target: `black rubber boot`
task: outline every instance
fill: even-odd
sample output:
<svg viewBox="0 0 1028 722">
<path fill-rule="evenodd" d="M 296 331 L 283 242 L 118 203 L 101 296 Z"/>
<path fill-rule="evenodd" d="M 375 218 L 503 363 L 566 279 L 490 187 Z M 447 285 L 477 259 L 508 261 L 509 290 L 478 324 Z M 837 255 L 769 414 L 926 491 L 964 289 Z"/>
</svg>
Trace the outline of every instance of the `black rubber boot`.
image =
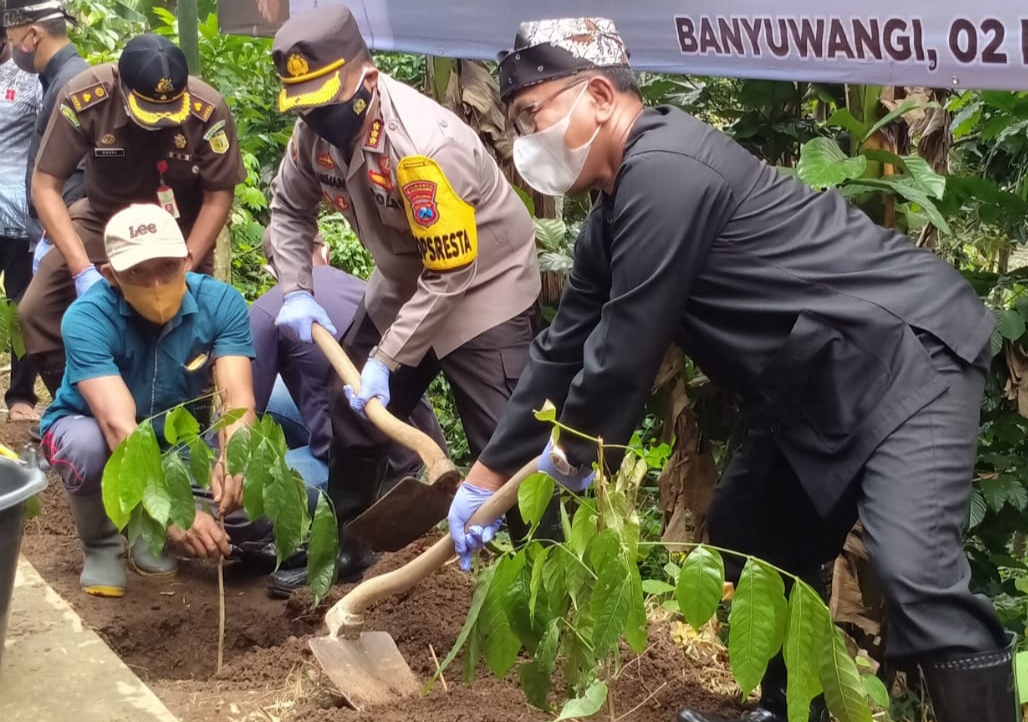
<svg viewBox="0 0 1028 722">
<path fill-rule="evenodd" d="M 787 693 L 787 672 L 783 656 L 779 653 L 769 661 L 767 669 L 761 683 L 761 697 L 756 707 L 748 711 L 738 718 L 738 722 L 788 722 Z M 828 567 L 822 567 L 799 576 L 817 592 L 826 603 L 830 596 Z M 830 722 L 830 717 L 823 696 L 818 696 L 812 701 L 809 716 L 809 722 Z M 682 710 L 678 716 L 678 722 L 737 722 L 708 716 L 692 710 Z M 791 586 L 787 583 L 787 594 Z"/>
<path fill-rule="evenodd" d="M 922 662 L 921 667 L 938 722 L 1018 722 L 1022 719 L 1014 672 L 1015 636 L 1010 633 L 1007 646 L 998 650 L 959 657 L 941 658 Z"/>
<path fill-rule="evenodd" d="M 270 598 L 287 599 L 297 590 L 307 586 L 308 582 L 307 557 L 306 551 L 302 551 L 285 561 L 279 569 L 269 574 L 267 582 L 267 593 Z M 376 561 L 377 555 L 364 545 L 351 538 L 345 538 L 341 540 L 338 564 L 339 573 L 337 577 L 337 583 L 344 584 L 360 581 L 364 571 Z"/>
</svg>

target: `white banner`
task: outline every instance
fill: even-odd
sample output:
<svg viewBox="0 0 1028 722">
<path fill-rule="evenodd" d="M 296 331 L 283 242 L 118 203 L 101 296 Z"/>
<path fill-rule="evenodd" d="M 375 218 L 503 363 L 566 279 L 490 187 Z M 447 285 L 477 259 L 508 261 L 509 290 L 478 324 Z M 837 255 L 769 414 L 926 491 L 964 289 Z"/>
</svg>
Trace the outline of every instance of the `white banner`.
<svg viewBox="0 0 1028 722">
<path fill-rule="evenodd" d="M 908 4 L 894 0 L 865 0 L 859 3 L 831 0 L 587 0 L 347 0 L 368 42 L 374 49 L 489 60 L 511 45 L 518 25 L 523 20 L 586 15 L 612 18 L 626 41 L 634 69 L 698 75 L 841 83 L 1017 90 L 1028 89 L 1028 4 L 1013 0 L 917 0 Z M 268 35 L 291 13 L 344 0 L 219 0 L 219 19 L 223 32 Z"/>
</svg>

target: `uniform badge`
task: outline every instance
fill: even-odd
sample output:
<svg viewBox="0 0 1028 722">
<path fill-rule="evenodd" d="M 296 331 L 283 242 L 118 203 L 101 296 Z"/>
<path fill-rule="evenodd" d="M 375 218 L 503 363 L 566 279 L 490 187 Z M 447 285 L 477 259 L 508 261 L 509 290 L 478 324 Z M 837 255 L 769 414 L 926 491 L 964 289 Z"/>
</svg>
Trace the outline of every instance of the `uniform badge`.
<svg viewBox="0 0 1028 722">
<path fill-rule="evenodd" d="M 225 131 L 226 121 L 222 120 L 217 122 L 204 134 L 203 138 L 207 140 L 213 152 L 220 155 L 226 153 L 229 149 L 231 144 Z"/>
<path fill-rule="evenodd" d="M 293 78 L 307 74 L 309 71 L 309 65 L 305 58 L 297 53 L 292 53 L 287 60 L 286 68 L 289 75 Z"/>
<path fill-rule="evenodd" d="M 379 118 L 374 120 L 369 130 L 364 146 L 365 150 L 378 150 L 381 144 L 383 133 L 382 135 L 383 121 Z"/>
<path fill-rule="evenodd" d="M 319 165 L 329 170 L 332 170 L 336 168 L 336 164 L 329 153 L 322 153 L 317 155 L 316 160 Z"/>
<path fill-rule="evenodd" d="M 167 94 L 171 92 L 174 88 L 171 79 L 167 77 L 162 77 L 155 86 L 155 91 L 159 100 L 167 100 Z"/>
<path fill-rule="evenodd" d="M 378 162 L 379 170 L 377 171 L 369 165 L 368 173 L 370 181 L 375 185 L 384 189 L 387 193 L 392 191 L 394 188 L 389 168 L 389 160 L 388 156 L 381 156 Z"/>
<path fill-rule="evenodd" d="M 436 183 L 428 180 L 416 180 L 403 185 L 401 189 L 410 206 L 413 219 L 419 226 L 427 228 L 436 223 L 439 219 L 438 208 L 435 200 L 437 189 Z"/>
<path fill-rule="evenodd" d="M 226 153 L 229 149 L 231 145 L 224 130 L 220 130 L 209 139 L 209 144 L 213 152 L 220 155 Z"/>
<path fill-rule="evenodd" d="M 341 212 L 347 211 L 350 207 L 349 202 L 345 196 L 341 195 L 334 195 L 323 191 L 323 197 L 332 207 Z"/>
<path fill-rule="evenodd" d="M 179 133 L 174 136 L 173 140 L 174 144 L 177 149 L 181 150 L 185 148 L 187 144 L 187 138 L 181 133 Z"/>
<path fill-rule="evenodd" d="M 111 133 L 107 133 L 102 136 L 100 141 L 102 145 L 110 146 L 114 144 L 116 140 L 115 136 Z"/>
<path fill-rule="evenodd" d="M 362 98 L 358 98 L 353 107 L 353 112 L 357 115 L 361 115 L 364 111 L 367 105 L 366 101 Z"/>
<path fill-rule="evenodd" d="M 71 107 L 63 103 L 60 106 L 60 113 L 76 128 L 80 128 L 80 122 L 76 113 Z"/>
</svg>

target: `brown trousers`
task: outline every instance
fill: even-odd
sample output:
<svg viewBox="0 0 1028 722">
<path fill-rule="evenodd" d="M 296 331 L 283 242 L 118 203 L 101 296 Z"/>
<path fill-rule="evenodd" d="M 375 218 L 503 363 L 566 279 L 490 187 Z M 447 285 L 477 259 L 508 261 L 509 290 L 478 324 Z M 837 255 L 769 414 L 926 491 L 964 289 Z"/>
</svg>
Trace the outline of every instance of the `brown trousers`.
<svg viewBox="0 0 1028 722">
<path fill-rule="evenodd" d="M 74 281 L 60 251 L 53 250 L 43 258 L 19 305 L 19 319 L 28 357 L 34 362 L 44 383 L 53 395 L 59 386 L 62 378 L 65 364 L 64 346 L 60 330 L 64 312 L 76 298 Z M 82 198 L 68 207 L 73 224 L 83 243 L 90 260 L 98 266 L 107 260 L 103 237 L 103 231 L 108 219 L 94 212 L 87 198 Z M 213 252 L 198 267 L 198 272 L 209 273 L 213 267 Z"/>
</svg>

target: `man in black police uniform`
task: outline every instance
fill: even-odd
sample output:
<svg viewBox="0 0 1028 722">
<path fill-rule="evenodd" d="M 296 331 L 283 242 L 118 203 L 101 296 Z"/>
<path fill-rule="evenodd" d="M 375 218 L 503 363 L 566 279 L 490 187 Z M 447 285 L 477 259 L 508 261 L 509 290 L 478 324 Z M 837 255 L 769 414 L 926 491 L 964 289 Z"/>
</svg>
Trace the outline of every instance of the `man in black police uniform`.
<svg viewBox="0 0 1028 722">
<path fill-rule="evenodd" d="M 876 226 L 835 192 L 816 193 L 756 159 L 732 140 L 675 108 L 644 109 L 621 39 L 608 20 L 574 19 L 525 23 L 499 66 L 501 92 L 519 132 L 514 154 L 520 173 L 542 193 L 558 194 L 593 189 L 601 192 L 578 241 L 568 287 L 552 326 L 533 342 L 530 361 L 499 427 L 454 500 L 449 521 L 457 550 L 467 557 L 494 528 L 464 527 L 474 510 L 519 467 L 543 450 L 538 464 L 571 489 L 587 486 L 596 450 L 589 444 L 563 434 L 558 448 L 547 443 L 548 427 L 533 420 L 531 410 L 552 398 L 564 424 L 617 445 L 627 443 L 668 343 L 679 343 L 715 382 L 740 392 L 746 425 L 743 441 L 718 486 L 709 516 L 710 542 L 760 557 L 815 582 L 820 566 L 835 557 L 855 519 L 862 520 L 867 546 L 889 602 L 889 656 L 921 665 L 939 722 L 1010 722 L 1021 719 L 1013 679 L 1012 649 L 989 602 L 969 592 L 970 570 L 962 548 L 993 318 L 957 271 L 900 235 Z M 767 668 L 760 705 L 745 717 L 752 722 L 785 722 L 786 671 L 780 657 Z M 814 700 L 810 720 L 829 720 L 822 700 Z M 681 722 L 704 722 L 702 713 L 682 711 Z"/>
</svg>

